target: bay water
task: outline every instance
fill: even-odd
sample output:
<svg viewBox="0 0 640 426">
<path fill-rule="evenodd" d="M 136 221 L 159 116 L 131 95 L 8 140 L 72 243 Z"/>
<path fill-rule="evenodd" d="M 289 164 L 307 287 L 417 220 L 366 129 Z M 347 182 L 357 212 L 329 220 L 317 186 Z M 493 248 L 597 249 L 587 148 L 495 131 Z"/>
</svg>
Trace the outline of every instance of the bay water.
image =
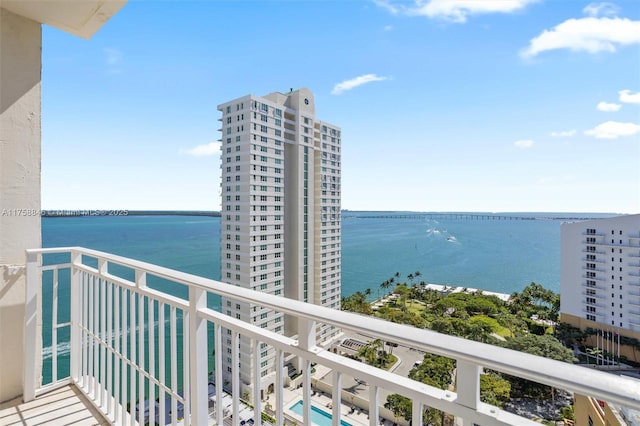
<svg viewBox="0 0 640 426">
<path fill-rule="evenodd" d="M 471 219 L 469 217 L 492 217 L 478 214 L 423 217 L 402 213 L 344 212 L 342 224 L 342 295 L 348 295 L 371 288 L 374 298 L 380 283 L 399 271 L 403 276 L 420 270 L 422 280 L 431 283 L 461 286 L 505 293 L 517 291 L 534 281 L 554 291 L 559 292 L 560 244 L 560 225 L 566 217 L 597 217 L 593 215 L 567 213 L 561 214 L 517 214 L 512 216 L 520 218 L 545 217 L 537 220 Z M 213 279 L 220 279 L 220 218 L 196 216 L 84 216 L 85 217 L 42 218 L 43 247 L 80 246 L 116 254 Z"/>
<path fill-rule="evenodd" d="M 560 224 L 568 217 L 598 217 L 607 215 L 563 214 L 521 214 L 496 216 L 489 214 L 441 215 L 424 216 L 400 212 L 342 212 L 342 296 L 371 288 L 371 300 L 379 294 L 381 283 L 399 272 L 403 279 L 409 274 L 418 271 L 422 274 L 418 281 L 479 289 L 503 293 L 517 292 L 533 281 L 559 293 L 560 259 Z M 200 216 L 103 216 L 43 217 L 42 222 L 43 248 L 78 246 L 112 253 L 216 280 L 220 280 L 220 218 Z M 44 377 L 51 377 L 51 328 L 43 327 Z M 61 374 L 68 370 L 68 342 L 62 341 L 69 335 L 65 332 L 60 338 L 58 348 Z M 62 301 L 59 314 L 62 319 L 68 317 L 68 302 Z M 51 302 L 47 300 L 49 292 L 44 290 L 43 310 L 50 311 Z M 220 298 L 209 298 L 210 307 L 219 308 Z M 186 297 L 185 287 L 174 289 L 181 296 Z"/>
</svg>

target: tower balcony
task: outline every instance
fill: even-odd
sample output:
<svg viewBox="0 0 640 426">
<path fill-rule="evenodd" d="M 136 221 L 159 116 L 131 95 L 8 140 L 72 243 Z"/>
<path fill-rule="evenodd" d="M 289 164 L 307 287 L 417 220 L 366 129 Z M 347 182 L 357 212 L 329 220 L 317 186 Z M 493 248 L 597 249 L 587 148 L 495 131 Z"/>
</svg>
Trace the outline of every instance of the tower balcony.
<svg viewBox="0 0 640 426">
<path fill-rule="evenodd" d="M 584 296 L 586 296 L 601 299 L 607 299 L 607 297 L 603 294 L 599 293 L 591 294 L 586 291 L 582 291 L 581 294 Z M 593 288 L 595 287 L 591 287 L 589 288 Z"/>
<path fill-rule="evenodd" d="M 348 407 L 359 406 L 366 414 L 364 423 L 373 426 L 396 420 L 384 406 L 383 396 L 391 393 L 403 395 L 412 401 L 413 425 L 422 425 L 422 412 L 425 407 L 437 408 L 465 425 L 536 425 L 540 424 L 480 401 L 480 376 L 486 368 L 631 408 L 640 405 L 640 381 L 499 347 L 360 315 L 275 296 L 103 252 L 76 247 L 28 250 L 25 329 L 24 401 L 42 399 L 65 386 L 90 401 L 109 424 L 239 425 L 244 424 L 312 424 L 320 385 L 313 375 L 316 370 L 330 371 L 327 387 L 331 391 L 325 411 L 335 426 L 348 419 Z M 382 370 L 338 354 L 331 348 L 316 345 L 316 330 L 319 323 L 394 344 L 412 354 L 434 353 L 456 361 L 455 387 L 444 390 L 414 381 L 397 371 Z M 223 314 L 211 307 L 216 296 L 273 309 L 297 320 L 297 338 L 288 337 Z M 223 357 L 231 357 L 230 367 L 240 363 L 240 335 L 254 344 L 251 361 L 251 392 L 242 392 L 239 367 L 222 372 Z M 268 389 L 261 389 L 260 351 L 266 347 L 274 351 L 275 384 Z M 285 359 L 297 358 L 300 374 L 294 390 L 290 388 Z M 351 379 L 368 389 L 355 399 L 346 397 Z M 232 339 L 231 354 L 222 352 L 222 339 Z M 298 392 L 297 403 L 287 402 L 285 395 Z M 295 404 L 300 406 L 297 414 L 290 411 Z"/>
<path fill-rule="evenodd" d="M 630 299 L 626 302 L 629 303 L 630 305 L 639 306 L 640 308 L 640 299 Z"/>
</svg>

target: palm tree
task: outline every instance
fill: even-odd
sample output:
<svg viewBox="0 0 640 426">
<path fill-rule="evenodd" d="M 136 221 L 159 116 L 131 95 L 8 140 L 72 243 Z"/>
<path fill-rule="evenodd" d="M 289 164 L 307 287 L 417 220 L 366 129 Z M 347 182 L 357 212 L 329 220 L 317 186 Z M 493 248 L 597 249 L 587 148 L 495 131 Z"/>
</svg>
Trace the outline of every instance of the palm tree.
<svg viewBox="0 0 640 426">
<path fill-rule="evenodd" d="M 377 351 L 371 342 L 364 346 L 359 349 L 357 355 L 358 356 L 364 359 L 366 363 L 373 366 L 377 358 Z"/>
<path fill-rule="evenodd" d="M 386 280 L 380 284 L 380 288 L 384 290 L 386 290 L 390 287 L 391 284 L 389 280 Z M 386 295 L 386 291 L 385 292 L 385 297 Z"/>
<path fill-rule="evenodd" d="M 397 285 L 396 290 L 400 296 L 400 299 L 402 303 L 402 310 L 406 312 L 406 300 L 410 294 L 411 293 L 410 289 L 405 286 L 407 285 Z"/>
<path fill-rule="evenodd" d="M 596 364 L 598 364 L 598 360 L 599 356 L 603 353 L 602 349 L 596 348 L 590 348 L 586 351 L 588 355 L 587 358 L 587 362 L 589 365 L 589 360 L 590 356 L 594 356 L 596 360 Z"/>
<path fill-rule="evenodd" d="M 367 288 L 364 292 L 364 295 L 367 297 L 371 295 L 372 293 L 372 292 L 371 288 Z"/>
</svg>

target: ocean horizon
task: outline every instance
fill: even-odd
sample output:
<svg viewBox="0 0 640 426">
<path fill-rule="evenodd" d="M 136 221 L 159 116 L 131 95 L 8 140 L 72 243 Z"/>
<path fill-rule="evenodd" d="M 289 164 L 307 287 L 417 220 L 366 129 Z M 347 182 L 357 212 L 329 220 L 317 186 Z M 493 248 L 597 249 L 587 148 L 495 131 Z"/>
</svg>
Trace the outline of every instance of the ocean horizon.
<svg viewBox="0 0 640 426">
<path fill-rule="evenodd" d="M 374 298 L 381 283 L 399 271 L 403 276 L 420 270 L 424 282 L 476 288 L 503 293 L 513 293 L 534 281 L 554 291 L 559 292 L 560 224 L 567 220 L 578 220 L 614 216 L 606 213 L 536 212 L 505 213 L 465 212 L 354 211 L 344 209 L 342 216 L 342 295 L 348 295 L 371 288 Z M 220 280 L 220 218 L 215 216 L 179 214 L 152 211 L 158 213 L 122 215 L 86 215 L 42 217 L 43 247 L 80 246 L 125 256 L 216 280 Z"/>
</svg>

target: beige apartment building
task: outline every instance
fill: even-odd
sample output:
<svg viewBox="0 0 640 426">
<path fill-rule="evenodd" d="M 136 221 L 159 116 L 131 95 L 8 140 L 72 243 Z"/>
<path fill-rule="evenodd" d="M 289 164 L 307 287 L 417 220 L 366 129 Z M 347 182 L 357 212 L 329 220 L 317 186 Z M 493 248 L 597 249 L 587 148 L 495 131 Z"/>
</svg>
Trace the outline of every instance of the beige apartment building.
<svg viewBox="0 0 640 426">
<path fill-rule="evenodd" d="M 630 339 L 640 339 L 640 214 L 636 214 L 562 224 L 561 229 L 561 320 L 581 329 L 591 328 L 598 331 L 598 337 L 593 336 L 586 342 L 592 346 L 597 346 L 608 352 L 625 356 L 632 361 L 636 358 L 636 351 L 633 347 L 623 344 Z"/>
<path fill-rule="evenodd" d="M 221 176 L 221 280 L 230 284 L 340 310 L 341 266 L 341 130 L 336 126 L 317 119 L 313 94 L 306 87 L 285 94 L 276 92 L 263 96 L 247 95 L 218 105 L 221 114 Z M 297 319 L 274 310 L 226 298 L 222 300 L 222 311 L 226 314 L 287 336 L 297 336 L 300 324 Z M 273 390 L 275 376 L 273 349 L 264 344 L 255 353 L 248 339 L 240 338 L 238 360 L 242 393 L 251 391 L 254 368 L 260 368 L 260 388 L 264 393 Z M 223 372 L 227 378 L 233 369 L 231 333 L 223 336 Z M 328 341 L 340 331 L 334 327 L 317 324 L 316 339 L 320 344 Z M 288 358 L 285 363 L 290 375 L 300 371 L 295 359 Z"/>
</svg>

